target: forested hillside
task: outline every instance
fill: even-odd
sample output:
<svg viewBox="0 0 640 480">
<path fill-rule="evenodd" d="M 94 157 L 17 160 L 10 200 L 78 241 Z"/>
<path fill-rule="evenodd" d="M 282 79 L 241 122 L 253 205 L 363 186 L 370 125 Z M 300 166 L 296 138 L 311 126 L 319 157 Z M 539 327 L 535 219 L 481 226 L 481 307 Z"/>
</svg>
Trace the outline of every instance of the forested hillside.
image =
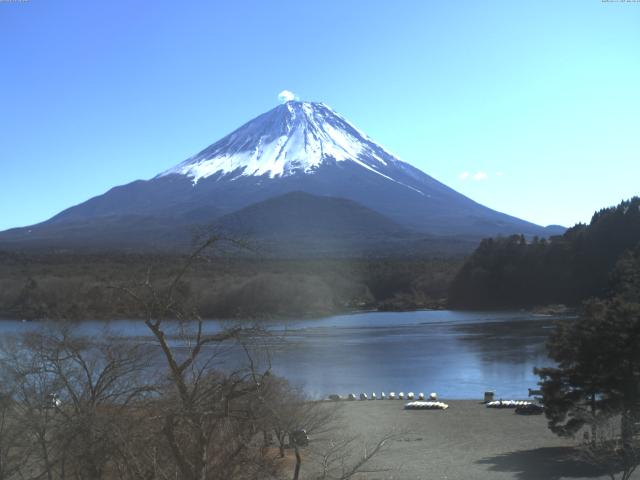
<svg viewBox="0 0 640 480">
<path fill-rule="evenodd" d="M 201 315 L 208 318 L 224 317 L 260 318 L 282 316 L 304 317 L 367 309 L 397 310 L 443 306 L 448 285 L 463 261 L 458 258 L 406 259 L 331 259 L 277 260 L 221 257 L 201 259 L 194 264 L 181 283 L 179 291 Z M 145 282 L 147 278 L 158 288 L 165 288 L 184 264 L 185 256 L 108 254 L 98 255 L 58 254 L 21 254 L 0 252 L 0 318 L 27 319 L 53 318 L 86 319 L 138 318 L 142 315 L 137 306 L 120 288 Z"/>
<path fill-rule="evenodd" d="M 557 303 L 576 305 L 589 297 L 606 295 L 609 278 L 617 260 L 627 251 L 636 247 L 640 242 L 640 197 L 635 197 L 614 207 L 603 209 L 594 214 L 589 225 L 579 224 L 568 230 L 564 235 L 553 237 L 549 240 L 536 238 L 528 240 L 521 236 L 514 236 L 485 239 L 464 264 L 452 283 L 449 293 L 449 305 L 459 308 L 492 308 L 527 307 Z"/>
</svg>

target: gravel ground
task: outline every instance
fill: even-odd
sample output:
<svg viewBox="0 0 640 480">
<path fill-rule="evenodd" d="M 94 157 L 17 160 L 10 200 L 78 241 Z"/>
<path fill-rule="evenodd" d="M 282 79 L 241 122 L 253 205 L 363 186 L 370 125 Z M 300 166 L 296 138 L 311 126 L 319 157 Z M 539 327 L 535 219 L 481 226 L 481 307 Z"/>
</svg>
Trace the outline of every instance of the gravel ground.
<svg viewBox="0 0 640 480">
<path fill-rule="evenodd" d="M 389 432 L 400 432 L 398 438 L 390 442 L 386 450 L 375 458 L 367 467 L 378 471 L 361 475 L 358 479 L 400 479 L 425 480 L 440 479 L 543 480 L 607 478 L 576 458 L 575 442 L 555 436 L 547 429 L 545 415 L 529 416 L 516 415 L 512 409 L 488 409 L 478 401 L 465 400 L 447 401 L 449 409 L 442 411 L 404 411 L 404 400 L 365 401 L 341 402 L 341 410 L 346 426 L 345 435 L 358 434 L 371 441 Z M 306 467 L 312 469 L 308 462 Z"/>
</svg>

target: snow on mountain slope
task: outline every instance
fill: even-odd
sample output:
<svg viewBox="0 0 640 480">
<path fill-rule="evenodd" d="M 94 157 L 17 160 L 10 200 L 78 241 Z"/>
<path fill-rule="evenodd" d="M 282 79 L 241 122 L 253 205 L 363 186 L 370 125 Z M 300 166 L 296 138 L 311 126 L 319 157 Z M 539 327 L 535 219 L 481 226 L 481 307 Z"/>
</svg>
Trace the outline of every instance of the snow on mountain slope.
<svg viewBox="0 0 640 480">
<path fill-rule="evenodd" d="M 415 191 L 422 192 L 401 182 L 382 172 L 392 165 L 403 163 L 374 142 L 345 119 L 323 103 L 290 101 L 256 118 L 194 156 L 159 175 L 179 174 L 189 176 L 194 183 L 216 174 L 231 175 L 233 179 L 242 176 L 267 176 L 271 178 L 301 174 L 313 174 L 324 162 L 331 161 L 339 162 L 350 161 L 391 181 L 402 184 Z"/>
</svg>

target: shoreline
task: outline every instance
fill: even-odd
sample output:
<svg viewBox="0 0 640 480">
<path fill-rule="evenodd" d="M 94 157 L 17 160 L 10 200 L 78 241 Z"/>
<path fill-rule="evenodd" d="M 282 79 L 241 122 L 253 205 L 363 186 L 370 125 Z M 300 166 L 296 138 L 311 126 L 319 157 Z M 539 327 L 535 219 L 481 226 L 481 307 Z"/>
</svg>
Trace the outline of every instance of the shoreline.
<svg viewBox="0 0 640 480">
<path fill-rule="evenodd" d="M 228 322 L 239 321 L 268 322 L 298 320 L 316 320 L 329 317 L 354 315 L 372 313 L 391 313 L 447 311 L 490 313 L 516 312 L 546 317 L 565 316 L 576 316 L 579 310 L 574 307 L 565 307 L 561 309 L 553 309 L 549 306 L 526 308 L 501 308 L 479 309 L 455 307 L 450 308 L 446 306 L 405 308 L 394 309 L 378 308 L 349 309 L 324 312 L 320 314 L 271 316 L 257 317 L 249 319 L 237 318 L 203 318 L 205 322 L 212 321 Z M 71 323 L 89 321 L 102 322 L 143 320 L 143 317 L 111 317 L 87 319 L 57 319 L 53 318 L 27 319 L 20 318 L 0 312 L 0 321 L 35 322 L 66 322 Z M 169 321 L 176 321 L 176 318 Z"/>
</svg>

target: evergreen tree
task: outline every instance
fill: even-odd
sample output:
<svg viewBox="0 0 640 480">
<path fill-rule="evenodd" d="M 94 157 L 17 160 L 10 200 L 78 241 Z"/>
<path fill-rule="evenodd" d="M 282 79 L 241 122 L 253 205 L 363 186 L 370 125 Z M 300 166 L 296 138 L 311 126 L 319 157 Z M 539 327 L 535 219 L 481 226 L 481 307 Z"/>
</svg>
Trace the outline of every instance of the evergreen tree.
<svg viewBox="0 0 640 480">
<path fill-rule="evenodd" d="M 609 286 L 609 274 L 622 254 L 627 250 L 635 247 L 640 241 L 640 196 L 613 207 L 595 213 L 589 225 L 579 224 L 567 230 L 564 235 L 541 241 L 534 238 L 529 244 L 521 234 L 509 237 L 483 240 L 474 253 L 469 257 L 456 276 L 449 291 L 449 305 L 459 308 L 516 308 L 558 303 L 577 306 L 587 298 L 607 296 Z"/>
<path fill-rule="evenodd" d="M 639 451 L 634 442 L 635 429 L 640 416 L 640 247 L 633 252 L 625 254 L 618 263 L 612 278 L 613 296 L 605 300 L 593 300 L 586 303 L 580 318 L 570 323 L 560 324 L 551 336 L 548 345 L 549 356 L 557 363 L 557 367 L 536 369 L 536 373 L 540 376 L 546 415 L 552 432 L 561 435 L 574 435 L 584 427 L 591 427 L 593 443 L 598 424 L 615 416 L 620 417 L 621 453 L 624 476 L 634 469 L 640 459 Z"/>
</svg>

